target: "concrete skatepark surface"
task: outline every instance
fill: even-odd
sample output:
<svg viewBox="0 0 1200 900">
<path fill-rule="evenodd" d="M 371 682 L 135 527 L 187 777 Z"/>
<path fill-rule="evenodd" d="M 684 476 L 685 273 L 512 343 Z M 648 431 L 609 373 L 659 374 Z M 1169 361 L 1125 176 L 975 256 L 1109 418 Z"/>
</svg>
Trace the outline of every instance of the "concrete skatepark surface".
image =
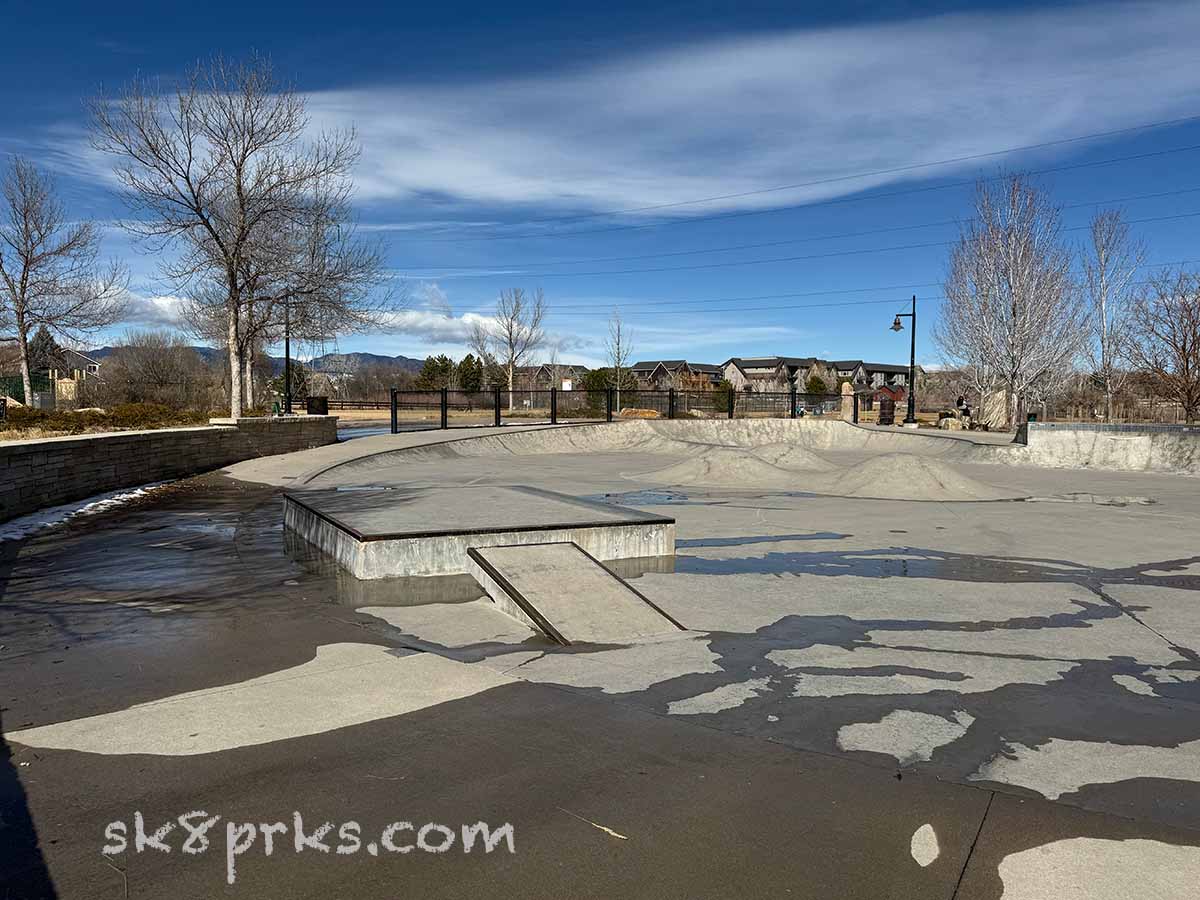
<svg viewBox="0 0 1200 900">
<path fill-rule="evenodd" d="M 1018 446 L 939 436 L 829 427 L 839 422 L 668 423 L 375 436 L 289 456 L 255 460 L 168 487 L 130 504 L 4 545 L 0 662 L 5 886 L 14 897 L 250 897 L 538 896 L 1047 898 L 1194 897 L 1200 862 L 1200 479 L 1164 473 L 1035 467 Z M 411 489 L 468 484 L 526 485 L 675 518 L 674 571 L 649 571 L 629 583 L 689 632 L 560 648 L 478 597 L 467 602 L 406 605 L 401 581 L 357 581 L 285 552 L 280 488 L 298 491 L 390 485 Z M 512 823 L 516 853 L 348 855 L 313 852 L 264 854 L 261 840 L 239 858 L 237 884 L 227 885 L 223 832 L 206 855 L 171 851 L 101 857 L 106 823 L 142 812 L 149 826 L 198 808 L 236 822 L 356 820 L 375 833 L 392 821 Z M 894 452 L 1022 501 L 874 499 L 812 492 L 801 481 L 853 472 Z M 666 484 L 641 477 L 716 451 L 751 451 L 789 442 L 831 465 L 780 484 Z"/>
</svg>

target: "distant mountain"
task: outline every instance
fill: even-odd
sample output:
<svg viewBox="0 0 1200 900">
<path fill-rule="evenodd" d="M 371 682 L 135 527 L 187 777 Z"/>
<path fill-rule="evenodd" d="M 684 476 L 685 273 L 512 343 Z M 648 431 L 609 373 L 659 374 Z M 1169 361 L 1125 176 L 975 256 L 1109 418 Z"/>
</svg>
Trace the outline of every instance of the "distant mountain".
<svg viewBox="0 0 1200 900">
<path fill-rule="evenodd" d="M 304 362 L 311 371 L 336 372 L 352 372 L 365 367 L 375 367 L 394 368 L 415 373 L 421 370 L 424 360 L 398 355 L 393 357 L 379 354 L 355 352 L 356 353 L 329 353 Z M 224 354 L 224 350 L 205 346 L 192 346 L 191 348 L 209 363 L 218 361 Z M 87 355 L 98 360 L 102 360 L 113 353 L 115 348 L 108 346 L 86 351 Z M 270 355 L 269 359 L 274 373 L 282 372 L 284 365 L 284 357 Z"/>
<path fill-rule="evenodd" d="M 314 358 L 307 364 L 312 371 L 327 371 L 348 372 L 367 367 L 393 367 L 412 372 L 420 372 L 425 360 L 398 355 L 394 357 L 371 353 L 355 352 L 342 354 L 333 353 Z M 282 366 L 282 358 L 278 362 Z"/>
</svg>

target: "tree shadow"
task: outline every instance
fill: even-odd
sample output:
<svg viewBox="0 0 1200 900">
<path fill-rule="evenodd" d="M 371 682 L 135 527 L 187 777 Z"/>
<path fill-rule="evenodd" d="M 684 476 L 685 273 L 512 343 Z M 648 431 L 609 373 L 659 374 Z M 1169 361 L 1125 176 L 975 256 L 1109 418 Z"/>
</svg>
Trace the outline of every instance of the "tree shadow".
<svg viewBox="0 0 1200 900">
<path fill-rule="evenodd" d="M 6 900 L 42 900 L 58 896 L 41 850 L 39 837 L 28 807 L 25 791 L 20 781 L 10 745 L 4 737 L 3 715 L 0 711 L 0 876 L 0 896 Z"/>
</svg>

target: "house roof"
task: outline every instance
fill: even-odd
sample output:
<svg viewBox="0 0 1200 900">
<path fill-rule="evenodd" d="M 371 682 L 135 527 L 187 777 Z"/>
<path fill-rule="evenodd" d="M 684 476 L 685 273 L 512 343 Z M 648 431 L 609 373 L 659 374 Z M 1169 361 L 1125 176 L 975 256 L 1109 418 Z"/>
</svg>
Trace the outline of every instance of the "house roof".
<svg viewBox="0 0 1200 900">
<path fill-rule="evenodd" d="M 902 365 L 864 362 L 863 365 L 867 372 L 879 372 L 893 374 L 907 374 L 908 370 L 908 366 Z"/>
<path fill-rule="evenodd" d="M 651 372 L 660 366 L 667 370 L 673 372 L 685 368 L 695 373 L 712 374 L 718 374 L 722 371 L 722 367 L 716 365 L 690 362 L 686 360 L 646 360 L 637 362 L 631 367 L 631 371 L 644 372 Z"/>
<path fill-rule="evenodd" d="M 67 355 L 77 357 L 89 365 L 100 365 L 101 361 L 88 356 L 85 354 L 69 348 L 63 348 L 62 351 L 65 357 Z"/>
</svg>

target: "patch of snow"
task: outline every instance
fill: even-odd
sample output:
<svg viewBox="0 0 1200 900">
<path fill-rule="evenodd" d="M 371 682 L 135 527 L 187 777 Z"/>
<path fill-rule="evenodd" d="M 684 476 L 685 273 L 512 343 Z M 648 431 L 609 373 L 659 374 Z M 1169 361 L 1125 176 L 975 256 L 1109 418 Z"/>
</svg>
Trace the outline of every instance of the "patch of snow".
<svg viewBox="0 0 1200 900">
<path fill-rule="evenodd" d="M 0 541 L 21 540 L 48 528 L 58 525 L 81 516 L 87 516 L 110 510 L 145 496 L 171 483 L 167 481 L 160 481 L 133 488 L 122 489 L 101 494 L 72 503 L 43 509 L 11 520 L 0 526 Z"/>
</svg>

